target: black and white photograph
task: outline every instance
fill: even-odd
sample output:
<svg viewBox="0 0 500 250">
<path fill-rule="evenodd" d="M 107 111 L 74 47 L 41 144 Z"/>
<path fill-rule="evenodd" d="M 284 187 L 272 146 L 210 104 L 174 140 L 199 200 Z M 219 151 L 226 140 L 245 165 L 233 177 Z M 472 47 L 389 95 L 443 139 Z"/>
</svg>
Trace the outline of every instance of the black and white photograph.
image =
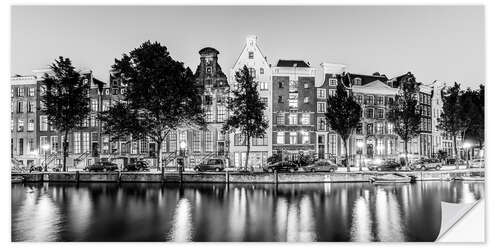
<svg viewBox="0 0 500 250">
<path fill-rule="evenodd" d="M 5 176 L 10 179 L 10 242 L 445 242 L 470 241 L 445 237 L 470 210 L 484 209 L 488 143 L 485 137 L 486 52 L 485 5 L 141 5 L 10 5 L 10 74 L 3 85 L 10 87 L 10 108 L 5 99 L 2 109 L 10 113 L 10 147 L 4 137 L 5 154 L 11 152 Z M 484 213 L 467 234 L 480 234 L 479 239 L 470 242 L 485 242 Z"/>
</svg>

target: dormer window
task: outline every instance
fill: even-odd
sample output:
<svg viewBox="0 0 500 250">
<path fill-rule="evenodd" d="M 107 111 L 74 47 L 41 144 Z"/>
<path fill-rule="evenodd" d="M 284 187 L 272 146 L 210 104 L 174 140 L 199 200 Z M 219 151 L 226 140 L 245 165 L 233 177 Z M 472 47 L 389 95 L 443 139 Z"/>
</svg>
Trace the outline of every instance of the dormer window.
<svg viewBox="0 0 500 250">
<path fill-rule="evenodd" d="M 329 86 L 336 86 L 337 84 L 337 79 L 335 78 L 330 78 L 329 81 Z"/>
<path fill-rule="evenodd" d="M 248 55 L 249 59 L 253 59 L 254 57 L 254 52 L 250 51 L 249 53 L 248 51 Z"/>
<path fill-rule="evenodd" d="M 354 84 L 357 85 L 361 85 L 362 81 L 361 78 L 355 78 L 354 80 Z"/>
</svg>

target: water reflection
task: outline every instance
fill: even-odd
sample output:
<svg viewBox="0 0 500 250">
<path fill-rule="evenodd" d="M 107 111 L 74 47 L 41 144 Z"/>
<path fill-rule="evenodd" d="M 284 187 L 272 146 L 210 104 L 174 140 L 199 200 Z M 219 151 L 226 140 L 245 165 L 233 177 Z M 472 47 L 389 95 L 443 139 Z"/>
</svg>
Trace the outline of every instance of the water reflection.
<svg viewBox="0 0 500 250">
<path fill-rule="evenodd" d="M 175 185 L 145 184 L 39 184 L 12 185 L 12 241 L 230 241 L 433 241 L 439 233 L 441 213 L 440 202 L 469 202 L 482 198 L 484 191 L 484 183 L 438 182 L 422 182 L 413 184 L 391 185 L 353 184 L 316 184 L 254 185 L 185 184 L 181 186 Z"/>
</svg>

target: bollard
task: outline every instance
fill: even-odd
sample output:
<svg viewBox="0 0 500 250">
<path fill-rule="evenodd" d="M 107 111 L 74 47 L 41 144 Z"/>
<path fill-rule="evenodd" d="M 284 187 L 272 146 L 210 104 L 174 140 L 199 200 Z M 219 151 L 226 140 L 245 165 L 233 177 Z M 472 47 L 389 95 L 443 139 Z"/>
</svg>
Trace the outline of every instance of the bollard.
<svg viewBox="0 0 500 250">
<path fill-rule="evenodd" d="M 80 176 L 79 171 L 76 171 L 76 176 L 75 178 L 76 180 L 75 179 L 76 183 L 79 183 L 79 180 Z"/>
<path fill-rule="evenodd" d="M 274 178 L 275 176 L 274 180 L 275 178 L 275 183 L 278 184 L 278 174 L 277 170 L 274 170 Z"/>
<path fill-rule="evenodd" d="M 165 181 L 165 169 L 166 168 L 162 167 L 161 175 L 161 179 L 162 185 Z"/>
<path fill-rule="evenodd" d="M 229 184 L 229 171 L 226 170 L 225 176 L 226 178 L 226 184 Z"/>
</svg>

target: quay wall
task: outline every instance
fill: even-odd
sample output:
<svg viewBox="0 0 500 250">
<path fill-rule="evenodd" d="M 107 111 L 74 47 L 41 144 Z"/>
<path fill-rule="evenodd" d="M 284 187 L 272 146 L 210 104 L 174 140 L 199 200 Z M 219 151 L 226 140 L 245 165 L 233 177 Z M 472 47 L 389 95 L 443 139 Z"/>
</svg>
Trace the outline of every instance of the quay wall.
<svg viewBox="0 0 500 250">
<path fill-rule="evenodd" d="M 480 175 L 484 176 L 484 169 L 465 169 L 463 170 L 420 171 L 400 172 L 374 172 L 370 171 L 356 172 L 339 172 L 331 173 L 327 172 L 323 173 L 319 172 L 311 173 L 306 172 L 284 173 L 268 173 L 258 172 L 254 173 L 222 172 L 204 173 L 186 172 L 181 174 L 174 172 L 163 173 L 135 172 L 109 172 L 105 173 L 73 172 L 46 172 L 24 173 L 11 173 L 12 178 L 17 178 L 22 177 L 24 182 L 175 182 L 198 183 L 314 183 L 337 182 L 369 182 L 371 176 L 375 176 L 393 173 L 410 176 L 414 176 L 417 181 L 440 180 L 448 180 L 454 177 L 458 177 L 471 174 Z"/>
</svg>

